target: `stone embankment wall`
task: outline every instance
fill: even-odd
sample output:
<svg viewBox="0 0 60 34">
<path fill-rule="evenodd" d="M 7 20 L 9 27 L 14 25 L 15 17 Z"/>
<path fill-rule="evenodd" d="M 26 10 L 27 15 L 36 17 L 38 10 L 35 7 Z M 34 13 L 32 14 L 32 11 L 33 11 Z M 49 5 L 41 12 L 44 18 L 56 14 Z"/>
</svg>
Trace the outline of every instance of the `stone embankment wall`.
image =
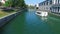
<svg viewBox="0 0 60 34">
<path fill-rule="evenodd" d="M 22 12 L 15 12 L 15 13 L 5 16 L 1 18 L 0 19 L 0 27 L 1 27 L 9 21 L 21 13 Z"/>
</svg>

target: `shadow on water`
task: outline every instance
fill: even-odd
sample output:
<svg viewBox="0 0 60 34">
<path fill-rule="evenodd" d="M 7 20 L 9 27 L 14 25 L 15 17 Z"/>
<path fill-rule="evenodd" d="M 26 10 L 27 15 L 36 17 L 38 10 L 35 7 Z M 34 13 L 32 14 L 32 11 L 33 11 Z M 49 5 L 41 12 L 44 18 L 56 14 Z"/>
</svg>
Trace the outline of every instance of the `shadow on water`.
<svg viewBox="0 0 60 34">
<path fill-rule="evenodd" d="M 0 34 L 17 34 L 15 33 L 19 34 L 20 33 L 22 34 L 23 28 L 24 28 L 24 24 L 25 20 L 24 22 L 25 16 L 23 12 L 23 14 L 21 13 L 20 15 L 13 19 L 8 23 L 3 26 L 0 30 Z M 18 33 L 18 32 L 19 32 L 19 33 Z"/>
</svg>

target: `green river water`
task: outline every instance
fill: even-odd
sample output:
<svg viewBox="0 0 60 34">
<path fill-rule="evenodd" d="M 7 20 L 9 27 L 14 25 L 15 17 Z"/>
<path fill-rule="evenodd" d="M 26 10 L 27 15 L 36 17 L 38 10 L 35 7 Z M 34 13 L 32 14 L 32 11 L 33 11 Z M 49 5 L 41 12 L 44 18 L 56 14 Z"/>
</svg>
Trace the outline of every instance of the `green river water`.
<svg viewBox="0 0 60 34">
<path fill-rule="evenodd" d="M 7 23 L 3 28 L 0 29 L 0 34 L 60 34 L 60 19 L 59 18 L 51 17 L 53 16 L 43 17 L 37 16 L 35 13 L 35 11 L 27 11 L 29 12 L 22 13 L 15 18 L 13 19 L 9 22 L 8 21 L 8 25 Z"/>
</svg>

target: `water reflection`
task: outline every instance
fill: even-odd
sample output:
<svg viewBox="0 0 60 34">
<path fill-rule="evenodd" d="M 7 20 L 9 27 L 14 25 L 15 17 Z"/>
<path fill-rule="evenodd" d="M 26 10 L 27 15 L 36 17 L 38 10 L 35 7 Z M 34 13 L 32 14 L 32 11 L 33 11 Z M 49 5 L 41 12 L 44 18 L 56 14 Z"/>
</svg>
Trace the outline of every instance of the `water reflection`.
<svg viewBox="0 0 60 34">
<path fill-rule="evenodd" d="M 24 29 L 25 29 L 24 33 L 27 34 L 53 34 L 48 25 L 49 24 L 47 24 L 43 21 L 47 21 L 47 17 L 41 17 L 36 15 L 34 11 L 32 12 L 28 12 L 25 14 L 26 18 L 25 22 L 26 20 L 25 25 Z"/>
<path fill-rule="evenodd" d="M 42 20 L 45 21 L 49 18 L 46 17 L 41 17 Z"/>
</svg>

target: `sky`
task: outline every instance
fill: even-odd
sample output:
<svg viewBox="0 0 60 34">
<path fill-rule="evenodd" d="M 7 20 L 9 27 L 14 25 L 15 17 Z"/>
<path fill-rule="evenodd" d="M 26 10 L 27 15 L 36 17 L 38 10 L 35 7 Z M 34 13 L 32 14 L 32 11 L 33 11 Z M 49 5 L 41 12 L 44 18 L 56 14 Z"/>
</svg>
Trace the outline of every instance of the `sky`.
<svg viewBox="0 0 60 34">
<path fill-rule="evenodd" d="M 39 3 L 45 0 L 25 0 L 25 3 L 28 4 L 33 4 L 34 5 Z"/>
</svg>

